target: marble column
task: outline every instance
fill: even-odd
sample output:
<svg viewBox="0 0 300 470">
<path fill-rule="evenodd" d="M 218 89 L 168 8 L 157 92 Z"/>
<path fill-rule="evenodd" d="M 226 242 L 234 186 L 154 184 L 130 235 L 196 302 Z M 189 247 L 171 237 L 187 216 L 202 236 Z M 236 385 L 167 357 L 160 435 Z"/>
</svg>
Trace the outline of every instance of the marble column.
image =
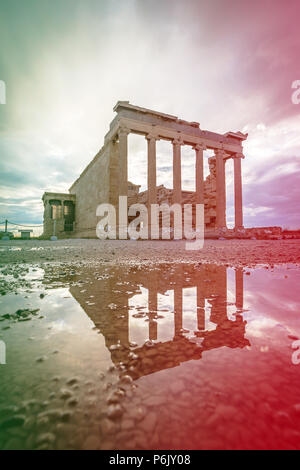
<svg viewBox="0 0 300 470">
<path fill-rule="evenodd" d="M 148 171 L 147 175 L 148 193 L 148 203 L 152 204 L 157 202 L 157 198 L 156 177 L 156 143 L 157 137 L 153 134 L 148 134 L 146 137 L 148 144 Z"/>
<path fill-rule="evenodd" d="M 154 283 L 154 285 L 149 288 L 148 294 L 148 298 L 149 320 L 149 339 L 152 340 L 157 340 L 157 322 L 155 319 L 157 312 L 158 305 L 157 304 L 157 292 L 156 283 Z"/>
<path fill-rule="evenodd" d="M 147 169 L 148 203 L 148 238 L 151 239 L 151 205 L 157 203 L 157 195 L 156 172 L 156 140 L 158 140 L 158 137 L 151 133 L 146 136 L 148 149 L 147 164 Z"/>
<path fill-rule="evenodd" d="M 241 162 L 242 157 L 244 156 L 240 153 L 236 153 L 233 159 L 234 161 L 234 184 L 235 206 L 235 229 L 237 230 L 243 228 L 243 220 L 242 185 Z"/>
<path fill-rule="evenodd" d="M 216 221 L 216 225 L 217 229 L 222 229 L 226 228 L 226 193 L 225 170 L 225 152 L 222 150 L 218 150 L 215 152 L 216 158 L 216 193 L 217 198 L 216 205 L 217 205 L 216 210 L 217 214 Z"/>
<path fill-rule="evenodd" d="M 202 144 L 198 144 L 193 147 L 195 150 L 196 155 L 195 170 L 196 188 L 195 186 L 196 194 L 196 203 L 199 204 L 204 204 L 204 181 L 203 160 L 203 153 L 205 149 L 206 151 L 206 146 Z"/>
<path fill-rule="evenodd" d="M 216 270 L 215 278 L 215 282 L 214 295 L 210 302 L 212 306 L 211 308 L 210 321 L 218 325 L 223 323 L 224 321 L 228 320 L 227 313 L 227 266 L 218 266 Z"/>
<path fill-rule="evenodd" d="M 203 287 L 202 287 L 198 285 L 197 288 L 197 326 L 198 330 L 202 331 L 205 330 L 205 298 L 203 294 Z"/>
<path fill-rule="evenodd" d="M 182 330 L 183 318 L 183 299 L 182 288 L 179 284 L 174 287 L 174 337 L 177 337 L 182 335 L 181 328 Z"/>
<path fill-rule="evenodd" d="M 130 130 L 124 127 L 120 127 L 118 131 L 119 143 L 119 182 L 119 196 L 127 196 L 128 192 L 128 135 L 130 132 Z"/>
<path fill-rule="evenodd" d="M 121 126 L 118 131 L 119 142 L 118 149 L 118 170 L 119 176 L 118 181 L 119 183 L 118 196 L 128 196 L 128 135 L 131 131 L 125 127 Z M 127 226 L 128 224 L 127 207 L 120 207 L 119 199 L 118 197 L 117 215 L 118 239 L 127 239 Z"/>
<path fill-rule="evenodd" d="M 183 145 L 183 140 L 179 137 L 180 138 L 175 138 L 173 141 L 173 203 L 176 203 L 181 204 L 182 202 L 181 175 L 181 145 Z"/>
<path fill-rule="evenodd" d="M 239 311 L 243 309 L 243 268 L 236 268 L 235 271 L 235 287 L 236 303 L 236 307 Z"/>
</svg>

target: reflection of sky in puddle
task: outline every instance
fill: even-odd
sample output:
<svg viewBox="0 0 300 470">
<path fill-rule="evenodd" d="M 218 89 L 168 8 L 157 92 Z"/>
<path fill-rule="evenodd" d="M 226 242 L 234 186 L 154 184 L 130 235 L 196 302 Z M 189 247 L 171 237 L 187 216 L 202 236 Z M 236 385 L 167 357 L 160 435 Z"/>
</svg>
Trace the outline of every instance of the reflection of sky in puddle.
<svg viewBox="0 0 300 470">
<path fill-rule="evenodd" d="M 145 315 L 147 310 L 148 302 L 148 291 L 144 288 L 140 288 L 141 292 L 129 300 L 129 338 L 130 342 L 136 343 L 140 346 L 145 343 L 146 340 L 148 340 L 149 332 L 148 334 L 149 327 L 145 320 Z"/>
<path fill-rule="evenodd" d="M 10 399 L 18 401 L 38 395 L 40 401 L 47 401 L 49 393 L 53 388 L 53 376 L 62 376 L 64 381 L 75 376 L 96 388 L 100 375 L 104 374 L 107 387 L 113 387 L 116 380 L 124 374 L 131 376 L 137 388 L 137 403 L 131 395 L 127 407 L 147 406 L 148 401 L 162 402 L 172 417 L 176 407 L 183 431 L 200 448 L 203 436 L 197 435 L 202 423 L 209 422 L 222 401 L 222 406 L 236 406 L 242 420 L 250 423 L 257 412 L 257 427 L 252 435 L 264 435 L 262 412 L 256 401 L 263 403 L 266 410 L 269 397 L 265 395 L 268 387 L 271 397 L 270 410 L 285 410 L 299 399 L 297 387 L 300 371 L 291 361 L 293 338 L 300 337 L 299 290 L 300 271 L 292 268 L 248 269 L 238 279 L 235 269 L 205 265 L 200 269 L 189 268 L 176 272 L 164 268 L 164 274 L 151 269 L 142 274 L 114 271 L 109 267 L 96 275 L 89 271 L 76 275 L 73 283 L 69 288 L 69 280 L 60 278 L 61 287 L 57 287 L 55 275 L 52 282 L 44 283 L 48 268 L 32 270 L 25 277 L 34 283 L 29 292 L 21 288 L 18 295 L 10 294 L 0 297 L 1 314 L 13 314 L 19 309 L 41 309 L 28 321 L 4 321 L 0 323 L 0 339 L 5 339 L 7 346 L 7 365 L 0 370 L 3 390 L 10 390 Z M 77 396 L 82 414 L 78 422 L 84 423 L 83 414 L 93 399 L 96 417 L 100 398 L 105 396 L 103 387 L 97 396 L 89 396 L 90 391 Z M 226 417 L 223 413 L 231 413 L 221 409 L 221 423 L 203 426 L 213 443 L 218 442 L 220 430 L 224 424 L 222 440 L 227 438 Z M 243 432 L 230 416 L 230 430 L 236 430 L 235 443 Z M 193 433 L 189 420 L 197 419 L 202 420 Z M 150 406 L 148 413 L 160 415 L 160 410 Z M 113 366 L 115 375 L 111 376 L 107 368 Z M 189 446 L 184 436 L 182 444 Z M 104 410 L 107 405 L 103 397 Z M 147 346 L 149 338 L 153 342 Z"/>
<path fill-rule="evenodd" d="M 158 309 L 157 313 L 159 317 L 157 320 L 158 325 L 157 328 L 158 332 L 157 341 L 160 342 L 169 341 L 173 339 L 175 333 L 174 328 L 174 293 L 171 289 L 164 294 L 158 294 L 158 300 L 157 298 L 158 305 Z"/>
<path fill-rule="evenodd" d="M 295 335 L 299 335 L 299 324 L 298 317 L 299 309 L 298 282 L 299 272 L 291 269 L 287 271 L 283 268 L 278 268 L 274 271 L 261 268 L 254 270 L 247 270 L 251 275 L 244 275 L 244 293 L 243 317 L 247 322 L 247 334 L 252 336 L 261 337 L 273 329 L 274 333 L 281 330 Z M 157 292 L 157 312 L 152 316 L 148 314 L 149 310 L 148 289 L 140 285 L 138 293 L 129 297 L 128 305 L 129 315 L 129 340 L 141 346 L 149 339 L 149 322 L 155 322 L 157 326 L 157 333 L 156 342 L 171 341 L 175 335 L 174 322 L 174 289 L 168 289 L 163 293 Z M 182 335 L 191 338 L 195 332 L 199 331 L 197 320 L 197 287 L 182 287 Z M 67 289 L 55 289 L 55 293 L 47 291 L 47 296 L 40 301 L 41 305 L 47 312 L 48 317 L 50 312 L 60 315 L 62 302 L 67 303 L 66 299 L 71 296 Z M 229 320 L 234 321 L 236 312 L 235 297 L 235 270 L 230 267 L 227 271 L 227 316 Z M 210 318 L 213 300 L 217 296 L 213 294 L 203 302 L 205 315 L 203 326 L 205 331 L 216 330 L 216 324 Z M 44 270 L 40 268 L 32 268 L 26 275 L 26 279 L 34 282 L 34 292 L 39 288 L 37 282 L 43 279 Z M 53 329 L 73 328 L 74 302 L 72 297 L 73 310 L 67 327 L 66 320 L 68 316 L 64 311 L 64 318 L 59 317 L 52 325 Z M 3 300 L 17 308 L 24 306 L 24 300 L 18 296 L 8 297 L 0 299 L 3 305 Z M 89 295 L 84 304 L 91 306 L 96 303 L 93 295 Z M 127 286 L 128 282 L 116 282 L 118 288 Z M 32 305 L 32 296 L 30 301 L 25 300 L 25 305 Z M 80 289 L 80 294 L 85 295 L 87 289 Z"/>
<path fill-rule="evenodd" d="M 182 292 L 183 308 L 182 307 L 183 313 L 183 318 L 182 325 L 183 329 L 191 333 L 197 330 L 197 288 L 193 287 L 189 288 L 184 288 Z"/>
<path fill-rule="evenodd" d="M 264 268 L 247 270 L 248 276 L 244 272 L 243 306 L 242 310 L 243 317 L 247 322 L 246 333 L 248 337 L 262 338 L 266 335 L 278 338 L 281 334 L 298 336 L 300 332 L 299 323 L 299 293 L 298 288 L 299 272 L 291 267 L 287 270 L 283 267 L 268 271 Z M 172 287 L 162 292 L 157 291 L 157 311 L 149 313 L 149 293 L 146 287 L 139 285 L 138 292 L 128 297 L 128 319 L 129 341 L 141 346 L 149 339 L 149 323 L 156 324 L 156 333 L 155 342 L 172 341 L 175 335 L 175 322 L 174 291 Z M 77 305 L 67 289 L 43 290 L 48 293 L 44 299 L 39 299 L 32 294 L 24 296 L 5 296 L 0 299 L 1 310 L 14 310 L 39 304 L 42 311 L 51 323 L 49 337 L 56 331 L 69 331 L 85 329 L 86 323 L 80 324 L 85 317 L 91 328 L 94 323 L 82 314 L 82 308 Z M 213 305 L 218 296 L 212 291 L 208 298 L 204 299 L 202 316 L 204 315 L 201 327 L 198 323 L 199 309 L 197 305 L 197 287 L 182 287 L 182 311 L 181 330 L 182 336 L 189 338 L 195 337 L 196 333 L 200 331 L 216 331 L 217 325 L 211 317 Z M 237 309 L 235 301 L 236 297 L 235 288 L 235 270 L 230 267 L 227 271 L 227 287 L 226 314 L 229 321 L 234 322 Z M 38 281 L 43 280 L 44 272 L 42 268 L 33 268 L 26 275 L 26 279 L 34 282 L 34 292 L 39 289 Z M 81 297 L 85 297 L 84 303 L 86 308 L 96 306 L 98 301 L 86 288 L 78 288 Z M 118 282 L 116 292 L 122 292 L 128 286 L 128 281 Z M 111 308 L 118 308 L 117 304 L 111 303 Z"/>
<path fill-rule="evenodd" d="M 1 313 L 13 312 L 26 309 L 32 310 L 38 308 L 41 319 L 35 319 L 25 322 L 12 324 L 9 330 L 5 331 L 8 355 L 8 364 L 21 363 L 24 359 L 24 351 L 30 358 L 26 356 L 26 363 L 34 363 L 38 356 L 42 354 L 51 355 L 55 349 L 60 351 L 55 358 L 55 365 L 58 369 L 62 366 L 63 374 L 67 371 L 63 363 L 66 356 L 73 357 L 79 363 L 85 364 L 96 359 L 98 363 L 103 361 L 105 367 L 110 363 L 109 354 L 105 347 L 103 337 L 95 331 L 93 323 L 69 293 L 69 288 L 57 288 L 52 290 L 47 290 L 47 294 L 41 299 L 37 290 L 28 295 L 8 295 L 1 298 L 0 303 Z M 30 337 L 30 343 L 27 342 Z"/>
<path fill-rule="evenodd" d="M 149 338 L 149 317 L 147 316 L 148 308 L 148 291 L 146 288 L 140 287 L 141 293 L 135 295 L 129 299 L 129 307 L 130 311 L 129 318 L 129 331 L 130 333 L 129 338 L 131 342 L 137 343 L 138 346 L 142 346 Z M 157 315 L 159 318 L 152 319 L 157 323 L 157 342 L 172 340 L 174 336 L 174 322 L 172 312 L 174 312 L 174 300 L 173 291 L 170 290 L 163 294 L 158 293 L 157 298 Z"/>
</svg>

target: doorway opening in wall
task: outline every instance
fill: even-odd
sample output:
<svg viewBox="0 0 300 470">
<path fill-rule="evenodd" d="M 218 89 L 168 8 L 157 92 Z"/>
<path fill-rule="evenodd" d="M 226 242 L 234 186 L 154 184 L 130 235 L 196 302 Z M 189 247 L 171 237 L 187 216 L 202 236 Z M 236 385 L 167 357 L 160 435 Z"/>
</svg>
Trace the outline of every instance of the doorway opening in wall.
<svg viewBox="0 0 300 470">
<path fill-rule="evenodd" d="M 182 186 L 182 191 L 192 193 L 190 192 L 195 192 L 196 187 L 195 182 L 195 150 L 190 146 L 184 145 L 181 149 L 181 164 Z"/>
<path fill-rule="evenodd" d="M 128 136 L 128 180 L 132 185 L 136 185 L 140 186 L 140 192 L 147 190 L 147 142 L 144 136 L 134 134 L 130 133 Z"/>
<path fill-rule="evenodd" d="M 51 209 L 51 219 L 54 220 L 60 219 L 62 216 L 62 205 L 60 200 L 50 200 L 49 202 Z"/>
<path fill-rule="evenodd" d="M 145 196 L 145 192 L 147 189 L 147 142 L 144 136 L 133 134 L 129 134 L 128 137 L 128 208 L 133 204 L 140 203 L 144 203 Z M 129 223 L 141 214 L 137 212 L 136 216 L 128 217 L 128 223 Z M 140 230 L 144 227 L 140 226 L 137 230 Z"/>
<path fill-rule="evenodd" d="M 73 202 L 74 201 L 64 201 L 64 231 L 69 232 L 73 231 L 74 230 L 75 212 L 75 206 Z"/>
<path fill-rule="evenodd" d="M 157 188 L 161 187 L 169 189 L 172 189 L 173 185 L 173 165 L 172 142 L 165 140 L 161 140 L 156 142 L 156 154 L 157 176 Z"/>
<path fill-rule="evenodd" d="M 204 182 L 209 174 L 209 169 L 208 158 L 214 155 L 212 150 L 205 150 L 204 153 L 203 164 L 203 168 L 204 180 Z"/>
<path fill-rule="evenodd" d="M 173 149 L 172 142 L 168 140 L 160 140 L 156 142 L 156 154 L 157 182 L 157 203 L 161 205 L 162 204 L 167 204 L 172 205 L 173 173 Z M 168 222 L 167 220 L 163 221 L 163 216 L 161 211 L 159 214 L 159 222 L 160 238 L 163 238 L 163 225 L 165 225 L 164 237 L 169 236 L 170 232 L 169 228 L 166 226 Z M 173 215 L 171 212 L 170 217 L 170 227 L 174 226 L 173 225 Z"/>
</svg>

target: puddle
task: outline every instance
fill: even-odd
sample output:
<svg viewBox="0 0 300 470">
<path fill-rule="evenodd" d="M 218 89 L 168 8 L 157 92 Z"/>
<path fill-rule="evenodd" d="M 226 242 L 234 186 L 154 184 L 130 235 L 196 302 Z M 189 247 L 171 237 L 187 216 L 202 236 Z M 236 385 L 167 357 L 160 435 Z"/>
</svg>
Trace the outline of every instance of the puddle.
<svg viewBox="0 0 300 470">
<path fill-rule="evenodd" d="M 22 271 L 18 289 L 12 272 L 1 273 L 7 285 L 11 281 L 14 287 L 6 290 L 0 298 L 0 339 L 6 344 L 6 365 L 0 365 L 1 390 L 0 395 L 0 449 L 7 449 L 242 449 L 300 448 L 300 394 L 298 388 L 300 374 L 295 343 L 300 336 L 299 291 L 300 270 L 290 266 L 271 269 L 235 269 L 212 265 L 163 265 L 156 269 L 140 267 L 89 269 L 83 267 L 66 270 L 51 266 Z"/>
</svg>

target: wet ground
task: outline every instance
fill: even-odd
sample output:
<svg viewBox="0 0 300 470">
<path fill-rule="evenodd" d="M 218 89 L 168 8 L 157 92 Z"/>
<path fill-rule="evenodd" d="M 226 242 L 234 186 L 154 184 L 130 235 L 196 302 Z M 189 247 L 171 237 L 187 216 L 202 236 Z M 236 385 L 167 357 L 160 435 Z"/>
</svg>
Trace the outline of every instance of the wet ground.
<svg viewBox="0 0 300 470">
<path fill-rule="evenodd" d="M 211 262 L 199 261 L 199 254 L 173 262 L 167 258 L 162 264 L 148 255 L 144 259 L 118 253 L 119 247 L 108 245 L 107 253 L 100 259 L 93 253 L 85 257 L 75 243 L 57 242 L 50 251 L 48 244 L 0 244 L 0 294 L 0 360 L 6 358 L 6 364 L 0 365 L 0 449 L 295 449 L 300 449 L 300 293 L 299 289 L 300 269 L 296 263 L 272 264 L 245 264 L 238 258 L 231 264 L 217 257 Z M 95 241 L 87 241 L 87 246 L 94 246 Z M 169 256 L 162 249 L 161 258 Z M 30 251 L 35 254 L 29 263 Z"/>
<path fill-rule="evenodd" d="M 15 262 L 22 263 L 42 262 L 44 263 L 57 261 L 68 263 L 72 262 L 76 263 L 80 262 L 92 264 L 99 261 L 117 264 L 129 264 L 138 262 L 143 263 L 147 262 L 158 263 L 174 263 L 196 261 L 210 263 L 250 266 L 255 266 L 259 264 L 271 264 L 294 263 L 300 265 L 300 239 L 290 240 L 205 240 L 204 248 L 200 250 L 186 250 L 186 244 L 185 240 L 171 241 L 148 241 L 120 240 L 70 239 L 53 242 L 44 240 L 12 241 L 0 241 L 0 262 L 7 263 Z"/>
</svg>

